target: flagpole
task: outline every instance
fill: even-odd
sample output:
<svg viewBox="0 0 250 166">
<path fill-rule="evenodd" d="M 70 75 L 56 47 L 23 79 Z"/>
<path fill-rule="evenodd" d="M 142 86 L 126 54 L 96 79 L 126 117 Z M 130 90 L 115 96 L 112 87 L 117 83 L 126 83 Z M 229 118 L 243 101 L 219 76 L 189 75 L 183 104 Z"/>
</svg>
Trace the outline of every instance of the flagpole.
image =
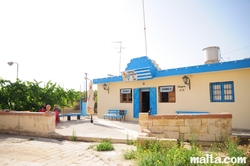
<svg viewBox="0 0 250 166">
<path fill-rule="evenodd" d="M 147 57 L 147 45 L 146 32 L 146 28 L 145 15 L 144 2 L 144 0 L 142 0 L 143 10 L 143 16 L 144 26 L 144 30 L 145 44 L 145 51 Z"/>
</svg>

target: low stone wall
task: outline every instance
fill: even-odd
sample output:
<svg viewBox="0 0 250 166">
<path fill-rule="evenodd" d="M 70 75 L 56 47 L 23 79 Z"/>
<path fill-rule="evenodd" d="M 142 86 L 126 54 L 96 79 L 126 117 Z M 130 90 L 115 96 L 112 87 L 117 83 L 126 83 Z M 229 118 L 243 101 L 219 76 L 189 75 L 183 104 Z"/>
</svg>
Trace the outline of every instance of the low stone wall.
<svg viewBox="0 0 250 166">
<path fill-rule="evenodd" d="M 204 141 L 222 141 L 232 134 L 232 114 L 226 114 L 222 113 L 220 114 L 186 115 L 177 114 L 165 115 L 148 115 L 148 113 L 140 113 L 139 118 L 139 123 L 142 132 L 146 131 L 150 132 L 150 136 L 161 138 L 170 138 L 177 139 L 185 141 L 191 140 Z"/>
<path fill-rule="evenodd" d="M 16 111 L 13 111 L 9 112 L 0 112 L 0 132 L 3 133 L 16 133 L 25 132 L 44 133 L 48 133 L 55 132 L 55 114 L 53 113 L 45 112 L 28 112 Z"/>
</svg>

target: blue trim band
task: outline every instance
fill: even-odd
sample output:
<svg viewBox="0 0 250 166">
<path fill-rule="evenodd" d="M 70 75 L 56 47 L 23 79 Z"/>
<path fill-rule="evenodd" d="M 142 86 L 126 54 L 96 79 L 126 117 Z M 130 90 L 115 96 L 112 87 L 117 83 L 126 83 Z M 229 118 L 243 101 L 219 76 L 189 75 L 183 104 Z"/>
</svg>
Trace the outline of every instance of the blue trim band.
<svg viewBox="0 0 250 166">
<path fill-rule="evenodd" d="M 173 76 L 183 75 L 194 74 L 210 72 L 217 72 L 229 70 L 235 70 L 239 69 L 250 68 L 250 58 L 241 60 L 224 62 L 218 63 L 206 64 L 202 65 L 185 67 L 169 69 L 165 70 L 159 70 L 154 66 L 152 66 L 153 63 L 148 61 L 147 57 L 142 57 L 140 58 L 132 59 L 126 70 L 134 70 L 139 73 L 138 74 L 138 80 L 152 79 L 155 78 Z M 122 82 L 123 80 L 121 76 L 116 76 L 114 77 L 109 77 L 96 79 L 92 79 L 94 84 L 99 84 L 113 82 Z M 134 69 L 131 67 L 139 67 L 141 68 L 136 68 Z M 150 66 L 145 66 L 145 65 L 149 65 Z M 147 75 L 143 75 L 146 74 L 147 72 Z M 133 64 L 136 63 L 138 64 Z"/>
</svg>

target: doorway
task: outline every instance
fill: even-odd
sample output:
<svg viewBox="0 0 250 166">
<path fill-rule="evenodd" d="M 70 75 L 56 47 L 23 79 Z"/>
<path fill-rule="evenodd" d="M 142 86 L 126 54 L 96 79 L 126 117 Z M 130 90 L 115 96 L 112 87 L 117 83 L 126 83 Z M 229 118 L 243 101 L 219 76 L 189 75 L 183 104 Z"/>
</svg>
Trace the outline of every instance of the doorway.
<svg viewBox="0 0 250 166">
<path fill-rule="evenodd" d="M 148 88 L 136 88 L 134 89 L 133 100 L 133 117 L 135 118 L 139 118 L 139 113 L 141 112 L 148 113 L 149 110 L 151 110 L 151 115 L 156 115 L 157 113 L 157 102 L 156 91 L 156 87 L 152 87 Z"/>
<path fill-rule="evenodd" d="M 141 108 L 140 112 L 147 113 L 150 109 L 150 96 L 149 89 L 141 89 L 141 96 L 140 94 L 141 101 L 141 105 L 140 109 Z"/>
</svg>

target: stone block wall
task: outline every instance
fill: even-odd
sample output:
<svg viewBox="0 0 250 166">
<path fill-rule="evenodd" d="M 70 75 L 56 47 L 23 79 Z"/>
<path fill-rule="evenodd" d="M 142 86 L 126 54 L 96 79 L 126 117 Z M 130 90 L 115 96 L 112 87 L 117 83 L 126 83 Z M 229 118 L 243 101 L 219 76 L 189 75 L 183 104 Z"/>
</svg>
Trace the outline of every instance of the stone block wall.
<svg viewBox="0 0 250 166">
<path fill-rule="evenodd" d="M 219 114 L 187 115 L 176 114 L 168 115 L 148 115 L 148 113 L 140 113 L 139 118 L 139 123 L 142 132 L 145 130 L 150 131 L 150 135 L 161 138 L 170 138 L 177 139 L 185 141 L 189 140 L 206 141 L 222 141 L 232 134 L 232 114 L 227 114 L 223 113 Z"/>
<path fill-rule="evenodd" d="M 0 112 L 0 132 L 5 133 L 17 133 L 24 132 L 43 133 L 48 133 L 55 132 L 55 115 L 54 113 L 40 112 L 26 112 L 18 111 L 15 111 L 11 112 Z"/>
</svg>

